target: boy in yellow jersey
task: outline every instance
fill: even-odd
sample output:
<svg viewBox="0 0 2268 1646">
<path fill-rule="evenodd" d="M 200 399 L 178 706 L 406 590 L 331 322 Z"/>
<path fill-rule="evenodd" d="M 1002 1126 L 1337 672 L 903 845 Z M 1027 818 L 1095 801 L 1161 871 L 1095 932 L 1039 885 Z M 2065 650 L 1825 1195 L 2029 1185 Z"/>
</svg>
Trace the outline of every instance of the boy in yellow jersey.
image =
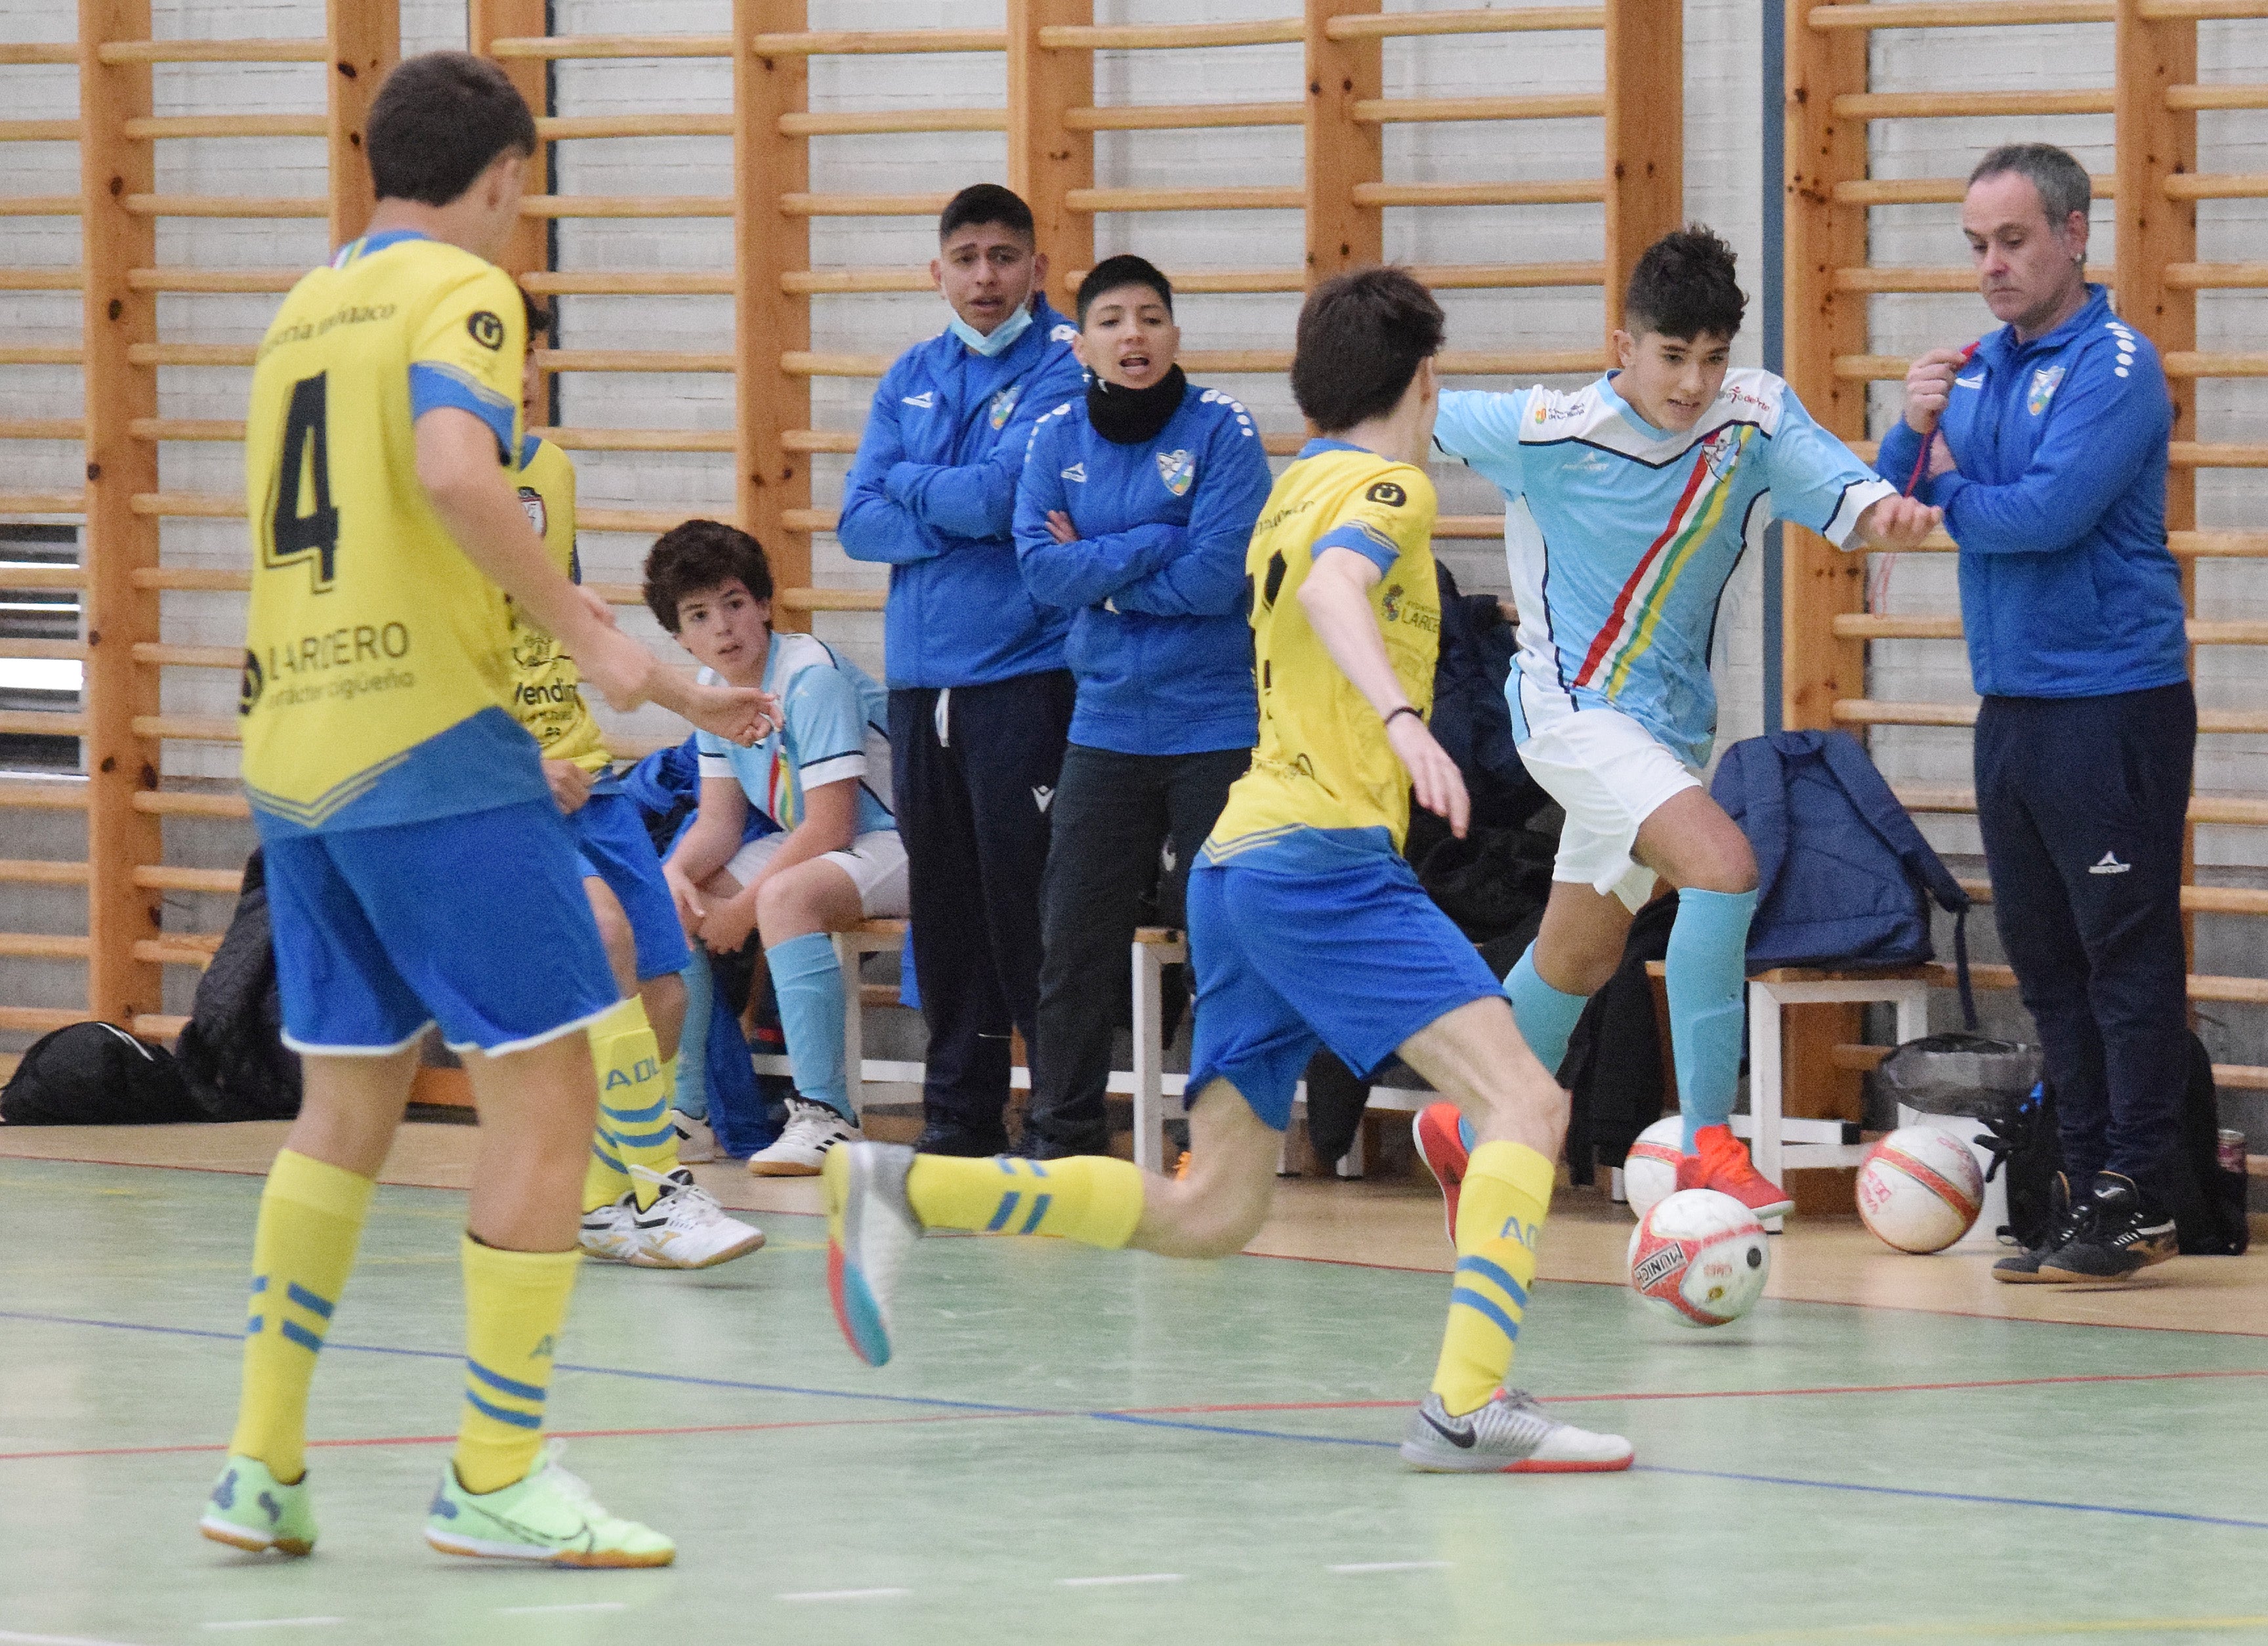
<svg viewBox="0 0 2268 1646">
<path fill-rule="evenodd" d="M 587 1257 L 649 1267 L 689 1269 L 715 1266 L 762 1245 L 762 1231 L 730 1217 L 679 1163 L 677 1128 L 670 1115 L 687 996 L 681 973 L 693 959 L 640 810 L 615 778 L 601 730 L 584 700 L 574 661 L 515 603 L 512 608 L 512 710 L 540 746 L 545 780 L 575 837 L 585 887 L 622 999 L 590 1032 L 599 1081 L 600 1116 L 585 1173 L 579 1245 Z M 556 569 L 579 586 L 573 467 L 562 448 L 526 432 L 520 443 L 518 494 Z M 542 380 L 533 349 L 551 330 L 551 314 L 521 292 L 530 346 L 521 383 L 522 419 L 534 426 Z"/>
<path fill-rule="evenodd" d="M 1300 407 L 1320 432 L 1274 485 L 1247 554 L 1261 726 L 1250 771 L 1237 781 L 1189 879 L 1187 922 L 1198 993 L 1189 1090 L 1193 1165 L 1186 1180 L 1165 1180 L 1110 1158 L 958 1160 L 860 1142 L 828 1156 L 830 1288 L 845 1336 L 871 1365 L 889 1357 L 889 1295 L 908 1243 L 926 1228 L 1044 1234 L 1177 1256 L 1219 1256 L 1240 1250 L 1263 1221 L 1297 1081 L 1319 1044 L 1361 1072 L 1398 1053 L 1471 1118 L 1479 1138 L 1463 1183 L 1448 1320 L 1432 1390 L 1410 1417 L 1401 1454 L 1417 1469 L 1448 1472 L 1591 1472 L 1628 1468 L 1630 1443 L 1553 1421 L 1527 1395 L 1505 1389 L 1568 1114 L 1567 1097 L 1524 1044 L 1497 979 L 1421 889 L 1399 852 L 1413 797 L 1463 833 L 1469 804 L 1455 764 L 1426 729 L 1440 622 L 1430 541 L 1435 496 L 1423 468 L 1439 400 L 1432 359 L 1443 339 L 1442 311 L 1405 270 L 1373 268 L 1326 281 L 1303 306 L 1291 381 Z"/>
<path fill-rule="evenodd" d="M 552 569 L 512 491 L 524 344 L 519 295 L 487 260 L 514 228 L 535 129 L 526 104 L 496 65 L 455 52 L 404 61 L 379 91 L 365 135 L 378 202 L 367 234 L 295 285 L 258 350 L 246 436 L 253 567 L 242 698 L 243 775 L 264 847 L 286 1042 L 304 1056 L 304 1104 L 265 1185 L 257 1228 L 239 1421 L 200 1528 L 236 1548 L 306 1554 L 317 1538 L 304 1463 L 306 1392 L 430 1025 L 463 1055 L 483 1124 L 461 1251 L 468 1347 L 458 1442 L 431 1506 L 427 1541 L 445 1552 L 583 1566 L 661 1565 L 674 1557 L 669 1539 L 608 1512 L 541 1447 L 548 1383 L 575 1274 L 578 1194 L 597 1101 L 586 1027 L 612 1011 L 617 996 L 578 871 L 573 839 L 547 790 L 535 742 L 511 717 L 508 596 L 554 637 L 617 708 L 652 699 L 724 735 L 750 740 L 771 722 L 762 693 L 694 688 L 609 624 L 608 609 Z"/>
</svg>

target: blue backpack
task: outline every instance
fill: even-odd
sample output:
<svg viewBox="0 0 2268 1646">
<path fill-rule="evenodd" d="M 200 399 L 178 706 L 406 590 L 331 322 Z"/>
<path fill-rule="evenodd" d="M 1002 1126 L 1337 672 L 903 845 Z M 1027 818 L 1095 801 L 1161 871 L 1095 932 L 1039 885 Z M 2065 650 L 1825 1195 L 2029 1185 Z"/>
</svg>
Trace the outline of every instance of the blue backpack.
<svg viewBox="0 0 2268 1646">
<path fill-rule="evenodd" d="M 1750 966 L 1910 966 L 1933 960 L 1928 900 L 1955 915 L 1955 967 L 1964 1019 L 1972 1030 L 1977 1023 L 1970 983 L 1964 920 L 1972 901 L 1921 835 L 1857 741 L 1842 732 L 1791 731 L 1742 741 L 1726 750 L 1712 786 L 1712 795 L 1747 835 L 1758 863 L 1759 899 L 1749 935 L 1748 962 Z"/>
</svg>

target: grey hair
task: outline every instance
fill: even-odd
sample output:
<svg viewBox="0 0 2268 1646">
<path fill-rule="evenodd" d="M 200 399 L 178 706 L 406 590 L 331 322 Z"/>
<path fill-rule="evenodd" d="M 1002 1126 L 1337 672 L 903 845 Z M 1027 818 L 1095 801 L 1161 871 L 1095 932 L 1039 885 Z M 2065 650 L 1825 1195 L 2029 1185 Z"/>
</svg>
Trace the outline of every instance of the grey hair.
<svg viewBox="0 0 2268 1646">
<path fill-rule="evenodd" d="M 2021 175 L 2035 186 L 2051 228 L 2062 233 L 2073 211 L 2086 215 L 2091 203 L 2091 181 L 2086 170 L 2067 151 L 2046 144 L 2014 144 L 1995 147 L 1984 156 L 1968 178 L 1970 185 L 1986 178 L 2008 173 Z"/>
</svg>

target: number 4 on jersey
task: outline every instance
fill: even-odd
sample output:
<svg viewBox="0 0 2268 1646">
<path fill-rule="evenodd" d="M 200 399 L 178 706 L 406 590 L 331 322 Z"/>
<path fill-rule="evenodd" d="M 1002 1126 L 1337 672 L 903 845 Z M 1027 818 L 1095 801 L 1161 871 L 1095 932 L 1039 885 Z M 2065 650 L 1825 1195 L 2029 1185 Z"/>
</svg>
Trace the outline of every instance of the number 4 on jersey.
<svg viewBox="0 0 2268 1646">
<path fill-rule="evenodd" d="M 326 374 L 319 373 L 294 384 L 288 407 L 263 564 L 269 568 L 282 568 L 302 560 L 310 561 L 315 593 L 328 592 L 333 587 L 339 528 L 339 513 L 332 504 L 328 464 L 327 400 Z M 313 505 L 309 513 L 299 512 L 303 498 Z"/>
</svg>

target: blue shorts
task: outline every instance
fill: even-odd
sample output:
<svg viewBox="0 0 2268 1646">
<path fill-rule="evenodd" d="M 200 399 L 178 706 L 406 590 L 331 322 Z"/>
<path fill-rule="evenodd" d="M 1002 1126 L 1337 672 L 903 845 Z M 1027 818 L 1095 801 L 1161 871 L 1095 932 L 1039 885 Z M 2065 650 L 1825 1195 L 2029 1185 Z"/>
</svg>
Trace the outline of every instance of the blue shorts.
<svg viewBox="0 0 2268 1646">
<path fill-rule="evenodd" d="M 627 918 L 636 947 L 636 975 L 640 983 L 683 971 L 693 956 L 638 805 L 617 787 L 594 791 L 567 821 L 575 838 L 585 877 L 600 879 L 613 893 Z"/>
<path fill-rule="evenodd" d="M 543 1043 L 594 1020 L 616 1004 L 617 991 L 583 886 L 572 835 L 549 795 L 500 808 L 407 823 L 325 833 L 278 833 L 265 842 L 266 878 L 287 1046 L 306 1054 L 367 1056 L 402 1050 L 437 1021 L 452 1050 L 505 1053 Z"/>
<path fill-rule="evenodd" d="M 1362 834 L 1351 840 L 1333 831 L 1303 830 L 1218 863 L 1202 856 L 1189 877 L 1187 932 L 1197 991 L 1188 1102 L 1215 1079 L 1228 1080 L 1263 1121 L 1279 1132 L 1287 1126 L 1298 1082 L 1319 1043 L 1364 1077 L 1386 1062 L 1403 1042 L 1442 1016 L 1475 999 L 1502 998 L 1501 986 L 1472 945 L 1424 891 L 1405 860 Z"/>
</svg>

